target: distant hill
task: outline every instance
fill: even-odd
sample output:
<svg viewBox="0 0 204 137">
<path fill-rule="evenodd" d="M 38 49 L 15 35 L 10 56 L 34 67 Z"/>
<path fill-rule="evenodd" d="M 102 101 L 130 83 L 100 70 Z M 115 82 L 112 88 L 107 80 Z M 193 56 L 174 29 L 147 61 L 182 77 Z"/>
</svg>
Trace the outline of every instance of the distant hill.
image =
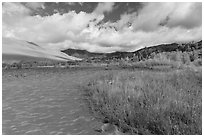
<svg viewBox="0 0 204 137">
<path fill-rule="evenodd" d="M 80 58 L 84 58 L 85 59 L 93 57 L 104 57 L 107 55 L 104 53 L 95 53 L 89 52 L 85 50 L 72 49 L 69 49 L 61 51 L 65 53 L 68 55 Z"/>
<path fill-rule="evenodd" d="M 146 59 L 147 58 L 153 53 L 169 52 L 175 51 L 188 52 L 196 50 L 201 50 L 202 48 L 202 40 L 198 42 L 183 43 L 179 44 L 177 43 L 165 44 L 155 45 L 157 46 L 146 47 L 136 51 L 132 52 L 122 52 L 104 53 L 95 53 L 89 52 L 85 50 L 71 49 L 64 50 L 61 52 L 63 52 L 71 56 L 72 56 L 85 59 L 95 58 L 106 59 L 110 59 L 117 58 L 115 59 L 128 58 L 126 57 L 132 58 L 136 56 L 137 56 L 138 60 Z"/>
</svg>

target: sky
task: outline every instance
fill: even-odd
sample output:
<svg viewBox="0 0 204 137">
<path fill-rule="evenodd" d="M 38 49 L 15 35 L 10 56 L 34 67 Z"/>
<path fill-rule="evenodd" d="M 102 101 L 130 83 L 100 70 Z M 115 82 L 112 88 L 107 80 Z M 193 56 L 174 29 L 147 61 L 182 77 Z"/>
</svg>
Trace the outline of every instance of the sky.
<svg viewBox="0 0 204 137">
<path fill-rule="evenodd" d="M 2 5 L 2 37 L 23 40 L 30 41 L 39 44 L 48 49 L 60 50 L 64 50 L 69 48 L 86 50 L 92 52 L 101 52 L 108 53 L 116 51 L 134 51 L 142 48 L 161 44 L 165 43 L 182 42 L 198 41 L 202 39 L 202 2 L 189 3 L 185 2 L 177 3 L 169 3 L 165 2 L 161 3 L 151 3 L 125 2 L 119 3 L 109 2 L 103 3 L 93 2 L 89 3 L 83 2 L 68 2 L 64 3 L 60 2 L 27 2 L 29 3 L 24 2 L 20 3 L 4 2 Z"/>
</svg>

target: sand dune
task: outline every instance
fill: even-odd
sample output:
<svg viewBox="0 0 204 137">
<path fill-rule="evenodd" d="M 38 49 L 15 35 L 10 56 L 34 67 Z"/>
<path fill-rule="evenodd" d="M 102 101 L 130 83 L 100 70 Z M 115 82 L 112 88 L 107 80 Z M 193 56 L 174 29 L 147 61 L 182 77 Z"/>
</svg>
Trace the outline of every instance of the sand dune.
<svg viewBox="0 0 204 137">
<path fill-rule="evenodd" d="M 12 62 L 27 61 L 31 61 L 48 60 L 61 61 L 76 60 L 80 60 L 79 58 L 73 57 L 66 54 L 62 52 L 48 49 L 46 49 L 43 47 L 34 43 L 21 40 L 19 40 L 8 38 L 3 38 L 2 41 L 2 62 Z"/>
</svg>

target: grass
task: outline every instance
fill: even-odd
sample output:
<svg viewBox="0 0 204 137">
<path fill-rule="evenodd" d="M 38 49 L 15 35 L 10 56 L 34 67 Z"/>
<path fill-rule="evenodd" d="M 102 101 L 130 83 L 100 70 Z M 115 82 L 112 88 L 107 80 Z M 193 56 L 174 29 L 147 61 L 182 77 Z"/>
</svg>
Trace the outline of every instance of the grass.
<svg viewBox="0 0 204 137">
<path fill-rule="evenodd" d="M 168 68 L 173 69 L 171 68 L 180 69 L 184 67 L 185 66 L 181 63 L 176 61 L 165 60 L 153 59 L 149 59 L 149 60 L 137 62 L 132 64 L 133 67 L 142 68 L 149 68 L 154 69 L 152 68 L 157 68 L 157 67 L 161 69 L 164 68 Z"/>
<path fill-rule="evenodd" d="M 202 77 L 201 72 L 195 72 L 189 69 L 181 70 L 169 72 L 155 72 L 149 70 L 143 71 L 112 71 L 105 74 L 100 74 L 95 78 L 89 81 L 85 87 L 85 94 L 89 103 L 92 112 L 99 116 L 106 122 L 114 124 L 118 126 L 121 132 L 131 134 L 153 134 L 178 135 L 182 134 L 189 135 L 202 134 Z"/>
</svg>

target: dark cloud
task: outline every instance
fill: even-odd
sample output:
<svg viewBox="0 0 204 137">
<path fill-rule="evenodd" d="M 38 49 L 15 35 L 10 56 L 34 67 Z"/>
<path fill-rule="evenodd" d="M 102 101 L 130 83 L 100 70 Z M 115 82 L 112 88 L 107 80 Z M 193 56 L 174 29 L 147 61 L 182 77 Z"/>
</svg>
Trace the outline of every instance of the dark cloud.
<svg viewBox="0 0 204 137">
<path fill-rule="evenodd" d="M 159 25 L 163 26 L 167 25 L 168 22 L 170 18 L 168 15 L 166 18 L 159 23 Z"/>
<path fill-rule="evenodd" d="M 105 15 L 104 13 L 105 17 L 103 21 L 105 22 L 109 21 L 111 22 L 115 22 L 120 19 L 121 15 L 127 13 L 129 14 L 135 12 L 140 11 L 138 10 L 142 9 L 143 5 L 143 3 L 135 2 L 117 2 L 116 4 L 115 2 L 114 9 L 113 11 L 109 13 L 105 13 Z"/>
<path fill-rule="evenodd" d="M 71 2 L 73 3 L 67 2 L 57 2 L 59 3 L 53 2 L 46 2 L 45 4 L 44 2 L 44 7 L 46 8 L 42 9 L 44 8 L 40 8 L 37 10 L 33 11 L 33 15 L 48 16 L 50 16 L 56 13 L 56 11 L 59 11 L 60 14 L 64 14 L 69 12 L 72 11 L 76 11 L 74 12 L 78 13 L 82 11 L 88 13 L 94 12 L 93 11 L 96 7 L 98 3 L 97 2 L 93 2 L 89 3 L 85 2 L 83 4 L 79 2 Z"/>
</svg>

